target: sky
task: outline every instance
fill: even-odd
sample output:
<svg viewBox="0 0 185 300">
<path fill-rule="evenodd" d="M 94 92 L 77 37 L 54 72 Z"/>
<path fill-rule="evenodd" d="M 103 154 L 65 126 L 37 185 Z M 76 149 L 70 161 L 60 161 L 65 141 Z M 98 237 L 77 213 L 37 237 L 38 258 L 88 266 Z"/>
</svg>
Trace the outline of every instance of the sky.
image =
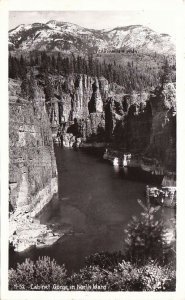
<svg viewBox="0 0 185 300">
<path fill-rule="evenodd" d="M 135 11 L 130 11 L 13 11 L 9 12 L 9 29 L 15 28 L 17 26 L 21 24 L 28 24 L 36 22 L 41 22 L 45 23 L 50 20 L 55 20 L 69 22 L 80 25 L 87 28 L 96 29 L 102 29 L 113 28 L 118 26 L 137 25 L 143 25 L 147 26 L 156 31 L 160 33 L 167 33 L 175 37 L 176 33 L 175 18 L 175 14 L 171 11 L 165 11 L 161 10 L 159 11 L 139 10 Z"/>
</svg>

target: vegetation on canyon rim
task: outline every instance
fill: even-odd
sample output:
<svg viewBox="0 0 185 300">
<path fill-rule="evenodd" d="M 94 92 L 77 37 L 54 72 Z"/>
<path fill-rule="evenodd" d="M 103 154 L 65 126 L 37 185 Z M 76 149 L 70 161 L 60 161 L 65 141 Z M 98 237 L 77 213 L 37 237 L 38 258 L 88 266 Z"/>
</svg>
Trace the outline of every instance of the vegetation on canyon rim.
<svg viewBox="0 0 185 300">
<path fill-rule="evenodd" d="M 149 204 L 145 205 L 141 203 L 144 209 L 139 218 L 133 217 L 126 230 L 124 239 L 125 245 L 123 253 L 119 252 L 112 253 L 104 252 L 94 254 L 86 258 L 85 267 L 78 272 L 69 276 L 64 265 L 60 266 L 55 260 L 48 257 L 43 257 L 34 262 L 27 258 L 23 264 L 17 264 L 16 270 L 12 269 L 9 270 L 9 286 L 10 290 L 23 289 L 27 290 L 45 287 L 44 289 L 50 290 L 54 290 L 57 286 L 59 290 L 66 289 L 64 290 L 78 289 L 78 285 L 84 285 L 86 290 L 99 290 L 116 291 L 175 291 L 175 237 L 170 243 L 165 237 L 166 230 L 163 221 L 156 220 L 156 213 L 160 207 L 152 208 Z"/>
<path fill-rule="evenodd" d="M 62 75 L 66 76 L 73 73 L 84 74 L 91 76 L 104 77 L 111 83 L 117 84 L 124 87 L 125 92 L 129 93 L 134 90 L 141 91 L 155 87 L 161 83 L 161 79 L 164 73 L 170 73 L 172 81 L 175 81 L 175 65 L 171 63 L 168 63 L 168 58 L 163 58 L 159 55 L 155 54 L 150 54 L 149 59 L 146 55 L 140 58 L 143 62 L 143 64 L 138 63 L 137 52 L 134 57 L 129 56 L 126 65 L 119 64 L 119 61 L 116 56 L 112 62 L 111 58 L 107 63 L 107 58 L 102 61 L 102 57 L 94 57 L 90 55 L 87 57 L 76 56 L 62 57 L 59 52 L 57 56 L 53 55 L 47 55 L 45 51 L 40 54 L 32 54 L 29 59 L 22 56 L 20 58 L 9 55 L 9 77 L 15 79 L 19 78 L 23 80 L 22 90 L 24 95 L 26 93 L 28 85 L 32 86 L 32 76 L 30 79 L 30 83 L 26 75 L 27 71 L 31 68 L 36 67 L 40 75 L 45 73 L 45 85 L 49 91 L 49 83 L 51 91 L 51 84 L 49 77 L 49 75 Z M 149 64 L 147 59 L 151 60 Z"/>
</svg>

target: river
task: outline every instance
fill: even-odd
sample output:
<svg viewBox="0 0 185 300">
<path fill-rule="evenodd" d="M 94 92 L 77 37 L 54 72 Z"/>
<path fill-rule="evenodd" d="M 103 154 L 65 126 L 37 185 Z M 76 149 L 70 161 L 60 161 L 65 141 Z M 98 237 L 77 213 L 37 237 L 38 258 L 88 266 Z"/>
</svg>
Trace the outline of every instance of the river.
<svg viewBox="0 0 185 300">
<path fill-rule="evenodd" d="M 10 256 L 10 266 L 14 266 L 16 262 L 22 262 L 27 256 L 34 260 L 41 256 L 47 255 L 55 259 L 60 264 L 64 264 L 70 273 L 78 270 L 83 267 L 86 256 L 101 251 L 118 251 L 123 249 L 124 230 L 133 215 L 139 215 L 142 209 L 137 202 L 137 198 L 145 200 L 145 190 L 146 182 L 138 180 L 137 172 L 133 175 L 131 181 L 126 169 L 121 171 L 100 158 L 101 156 L 83 152 L 79 150 L 66 149 L 56 146 L 55 151 L 57 162 L 59 189 L 59 195 L 53 199 L 41 213 L 39 217 L 41 223 L 49 225 L 54 224 L 61 228 L 64 234 L 54 245 L 40 249 L 34 248 L 23 252 L 14 254 Z M 172 216 L 173 210 L 168 209 L 167 215 Z"/>
</svg>

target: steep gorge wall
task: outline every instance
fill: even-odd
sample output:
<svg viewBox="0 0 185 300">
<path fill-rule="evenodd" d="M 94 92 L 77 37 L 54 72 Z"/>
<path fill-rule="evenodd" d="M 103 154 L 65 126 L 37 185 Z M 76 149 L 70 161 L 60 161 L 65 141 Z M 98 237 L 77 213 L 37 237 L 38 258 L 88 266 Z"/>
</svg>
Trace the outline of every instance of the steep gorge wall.
<svg viewBox="0 0 185 300">
<path fill-rule="evenodd" d="M 45 100 L 44 95 L 41 89 L 37 88 L 36 92 L 36 96 L 34 100 L 23 99 L 20 94 L 20 82 L 12 80 L 10 80 L 9 85 L 9 190 L 10 194 L 9 197 L 11 210 L 15 211 L 18 208 L 25 206 L 33 207 L 37 202 L 43 200 L 38 198 L 39 191 L 45 191 L 45 197 L 49 201 L 55 192 L 57 192 L 56 165 L 53 148 L 52 137 L 49 120 L 45 108 Z"/>
<path fill-rule="evenodd" d="M 155 157 L 156 158 L 163 163 L 166 168 L 170 171 L 175 172 L 176 168 L 176 94 L 175 87 L 172 83 L 168 83 L 162 88 L 156 89 L 155 93 L 151 94 L 150 99 L 150 103 L 152 110 L 152 125 L 150 138 L 150 142 L 145 154 L 151 157 Z"/>
<path fill-rule="evenodd" d="M 149 94 L 145 92 L 138 94 L 133 92 L 133 95 L 125 95 L 124 88 L 113 83 L 110 84 L 106 79 L 102 77 L 98 78 L 80 74 L 74 74 L 67 77 L 52 77 L 55 97 L 47 104 L 51 122 L 52 126 L 62 126 L 67 131 L 72 133 L 78 137 L 82 137 L 84 141 L 102 141 L 114 144 L 118 147 L 126 149 L 126 151 L 139 152 L 143 151 L 149 143 L 152 118 L 151 106 L 148 103 Z"/>
<path fill-rule="evenodd" d="M 137 93 L 133 91 L 131 94 L 125 94 L 124 88 L 113 83 L 110 84 L 105 78 L 101 77 L 100 78 L 88 76 L 84 74 L 73 74 L 67 77 L 61 76 L 50 76 L 54 92 L 54 97 L 46 103 L 47 110 L 52 128 L 56 128 L 55 135 L 60 127 L 66 145 L 75 143 L 75 137 L 81 139 L 82 143 L 87 142 L 91 144 L 95 142 L 100 142 L 108 143 L 111 148 L 119 150 L 125 153 L 131 153 L 134 167 L 134 155 L 139 156 L 140 162 L 137 160 L 136 165 L 140 164 L 143 169 L 157 175 L 167 176 L 165 179 L 166 183 L 175 181 L 176 155 L 176 102 L 175 87 L 173 83 L 166 83 L 162 86 L 150 92 L 144 92 Z"/>
<path fill-rule="evenodd" d="M 164 175 L 162 184 L 165 186 L 176 186 L 176 92 L 174 84 L 168 83 L 163 86 L 163 88 L 156 89 L 154 94 L 151 95 L 150 99 L 150 103 L 152 110 L 152 125 L 150 137 L 150 142 L 145 152 L 144 162 L 144 168 L 146 165 L 156 174 L 160 174 Z M 149 157 L 150 161 L 145 163 L 145 157 Z"/>
<path fill-rule="evenodd" d="M 157 88 L 151 92 L 132 93 L 129 95 L 124 94 L 124 88 L 114 84 L 109 84 L 105 78 L 90 77 L 86 75 L 74 74 L 64 78 L 59 82 L 58 77 L 54 78 L 55 95 L 58 102 L 58 107 L 62 108 L 60 114 L 56 111 L 55 115 L 62 117 L 66 124 L 65 130 L 72 133 L 77 137 L 82 137 L 83 141 L 103 141 L 108 143 L 115 149 L 130 153 L 133 155 L 139 155 L 141 159 L 141 165 L 144 170 L 169 177 L 171 176 L 171 183 L 175 179 L 176 157 L 176 102 L 175 87 L 173 83 L 165 83 L 163 87 Z M 58 125 L 60 125 L 60 121 L 58 116 Z"/>
<path fill-rule="evenodd" d="M 108 100 L 114 93 L 113 89 L 111 89 L 111 86 L 105 78 L 101 77 L 100 78 L 88 76 L 83 74 L 74 74 L 67 77 L 59 76 L 52 76 L 51 79 L 54 90 L 54 97 L 46 104 L 52 127 L 61 125 L 70 132 L 74 131 L 75 135 L 79 135 L 85 139 L 102 134 L 102 139 L 105 135 L 105 107 Z M 121 94 L 124 90 L 123 87 L 119 87 Z"/>
<path fill-rule="evenodd" d="M 156 89 L 147 95 L 142 95 L 138 98 L 136 97 L 134 102 L 129 99 L 125 99 L 126 103 L 123 102 L 125 109 L 123 118 L 119 121 L 117 123 L 114 130 L 113 145 L 114 148 L 123 149 L 123 152 L 128 152 L 132 154 L 131 165 L 139 165 L 144 170 L 153 174 L 163 176 L 163 185 L 168 186 L 174 186 L 176 183 L 176 93 L 174 83 L 166 83 L 161 87 Z"/>
<path fill-rule="evenodd" d="M 139 154 L 143 152 L 146 148 L 149 142 L 150 138 L 152 119 L 152 113 L 151 108 L 149 102 L 149 96 L 146 92 L 141 94 L 135 94 L 124 97 L 124 100 L 119 103 L 119 107 L 122 108 L 122 113 L 120 108 L 118 112 L 116 109 L 115 105 L 111 108 L 113 119 L 115 124 L 113 130 L 113 145 L 123 149 L 127 152 L 130 152 L 135 154 Z"/>
<path fill-rule="evenodd" d="M 51 104 L 55 102 L 60 103 L 59 108 L 60 106 L 60 111 L 55 111 L 58 116 L 58 122 L 60 122 L 60 113 L 62 114 L 63 118 L 66 122 L 71 120 L 78 119 L 85 119 L 91 113 L 96 112 L 103 113 L 103 107 L 102 96 L 100 92 L 100 88 L 99 86 L 100 82 L 97 78 L 93 78 L 89 76 L 80 74 L 75 74 L 67 77 L 59 76 L 53 76 L 49 79 L 51 79 L 54 90 L 55 97 L 51 100 Z M 107 80 L 104 81 L 108 84 Z"/>
</svg>

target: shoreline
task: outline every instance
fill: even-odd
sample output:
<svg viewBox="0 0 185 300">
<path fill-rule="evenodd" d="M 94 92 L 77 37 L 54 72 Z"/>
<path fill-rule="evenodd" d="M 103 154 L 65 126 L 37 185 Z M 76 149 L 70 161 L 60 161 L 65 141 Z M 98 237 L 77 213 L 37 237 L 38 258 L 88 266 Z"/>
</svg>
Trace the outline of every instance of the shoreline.
<svg viewBox="0 0 185 300">
<path fill-rule="evenodd" d="M 58 240 L 61 236 L 61 234 L 54 232 L 50 229 L 46 226 L 48 225 L 40 224 L 39 220 L 35 219 L 36 215 L 38 215 L 45 206 L 50 202 L 53 197 L 58 191 L 58 186 L 57 177 L 51 179 L 51 182 L 40 191 L 33 197 L 32 204 L 19 207 L 14 212 L 10 214 L 9 221 L 9 243 L 12 243 L 15 252 L 21 252 L 26 250 L 33 246 L 39 247 L 43 247 L 51 245 Z"/>
</svg>

